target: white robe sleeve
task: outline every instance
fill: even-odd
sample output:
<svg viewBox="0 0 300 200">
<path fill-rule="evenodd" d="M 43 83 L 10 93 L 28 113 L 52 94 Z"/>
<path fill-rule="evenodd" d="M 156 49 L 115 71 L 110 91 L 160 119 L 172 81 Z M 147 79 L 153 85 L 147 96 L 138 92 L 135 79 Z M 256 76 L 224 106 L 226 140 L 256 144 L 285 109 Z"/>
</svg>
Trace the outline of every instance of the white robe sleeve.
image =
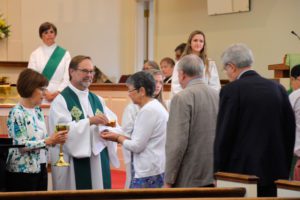
<svg viewBox="0 0 300 200">
<path fill-rule="evenodd" d="M 124 135 L 128 137 L 131 137 L 134 127 L 135 120 L 138 112 L 139 110 L 138 106 L 132 103 L 131 103 L 127 105 L 123 113 L 122 120 L 122 128 L 124 132 Z M 130 163 L 131 159 L 131 152 L 127 150 L 124 147 L 122 148 L 124 160 L 125 164 L 126 164 Z"/>
<path fill-rule="evenodd" d="M 210 77 L 207 77 L 205 74 L 205 68 L 204 71 L 204 82 L 208 84 L 208 86 L 212 87 L 212 88 L 217 90 L 218 92 L 221 88 L 220 80 L 217 67 L 215 61 L 211 61 L 210 59 L 209 63 Z"/>
<path fill-rule="evenodd" d="M 134 124 L 137 114 L 139 110 L 138 106 L 132 103 L 129 103 L 124 110 L 122 118 L 122 128 L 124 132 L 124 135 L 128 137 L 131 137 L 132 131 L 133 133 Z"/>
<path fill-rule="evenodd" d="M 36 51 L 35 51 L 31 53 L 28 64 L 28 68 L 32 69 L 37 71 L 37 64 L 38 66 L 37 56 L 35 55 L 36 53 Z"/>
<path fill-rule="evenodd" d="M 182 88 L 179 82 L 178 75 L 178 63 L 177 61 L 174 67 L 172 76 L 171 89 L 171 98 L 176 94 L 180 92 L 182 89 Z"/>
<path fill-rule="evenodd" d="M 98 134 L 99 142 L 103 143 L 103 142 L 105 143 L 106 147 L 107 147 L 110 161 L 113 166 L 117 168 L 121 165 L 120 164 L 117 153 L 117 144 L 116 142 L 106 141 L 104 142 L 103 140 L 100 136 L 100 132 L 102 132 L 99 129 Z M 104 113 L 110 121 L 111 120 L 115 120 L 116 122 L 116 127 L 112 128 L 113 127 L 102 126 L 98 126 L 99 128 L 100 129 L 102 128 L 107 129 L 110 131 L 121 134 L 123 133 L 123 131 L 120 125 L 119 126 L 117 115 L 110 110 L 106 105 L 104 100 L 100 97 L 99 98 L 103 106 L 104 112 Z"/>
</svg>

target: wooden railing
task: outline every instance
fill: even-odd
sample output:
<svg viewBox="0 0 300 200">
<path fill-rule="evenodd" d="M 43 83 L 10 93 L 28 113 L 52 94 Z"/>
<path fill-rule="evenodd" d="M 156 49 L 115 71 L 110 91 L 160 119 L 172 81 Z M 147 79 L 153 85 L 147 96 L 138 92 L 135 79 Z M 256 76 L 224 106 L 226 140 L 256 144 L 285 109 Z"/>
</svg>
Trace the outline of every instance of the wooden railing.
<svg viewBox="0 0 300 200">
<path fill-rule="evenodd" d="M 251 184 L 257 184 L 258 179 L 259 179 L 258 177 L 253 175 L 249 175 L 233 173 L 222 172 L 218 172 L 216 173 L 215 174 L 215 178 L 218 180 L 222 180 L 236 182 Z"/>
<path fill-rule="evenodd" d="M 161 199 L 170 198 L 175 199 L 182 198 L 186 199 L 190 198 L 209 197 L 243 197 L 245 193 L 245 188 L 164 188 L 162 189 L 137 189 L 115 190 L 81 190 L 59 191 L 48 191 L 26 192 L 0 192 L 0 199 L 15 200 L 54 200 L 79 200 L 102 199 Z"/>
<path fill-rule="evenodd" d="M 282 180 L 278 180 L 275 182 L 277 186 L 277 196 L 280 197 L 300 197 L 300 181 L 296 181 Z"/>
<path fill-rule="evenodd" d="M 245 197 L 257 197 L 257 183 L 259 179 L 259 178 L 253 175 L 249 175 L 233 173 L 217 172 L 219 173 L 215 173 L 215 177 L 217 185 L 217 187 L 242 187 L 246 189 L 246 192 Z"/>
</svg>

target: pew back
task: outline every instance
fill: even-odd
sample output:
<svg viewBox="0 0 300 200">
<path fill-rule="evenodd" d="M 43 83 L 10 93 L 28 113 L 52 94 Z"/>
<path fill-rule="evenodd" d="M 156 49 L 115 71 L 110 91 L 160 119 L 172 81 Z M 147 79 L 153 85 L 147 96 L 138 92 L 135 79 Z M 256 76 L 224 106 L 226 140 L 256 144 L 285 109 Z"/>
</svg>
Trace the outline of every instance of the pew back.
<svg viewBox="0 0 300 200">
<path fill-rule="evenodd" d="M 173 198 L 175 199 L 180 198 L 184 198 L 213 197 L 243 197 L 245 194 L 245 188 L 165 188 L 163 189 L 130 189 L 122 190 L 118 189 L 106 190 L 81 190 L 59 191 L 52 191 L 22 192 L 0 192 L 0 199 L 15 200 L 42 200 L 40 199 L 47 200 L 53 199 L 58 200 L 78 200 L 113 199 L 117 200 L 122 199 L 158 199 Z"/>
<path fill-rule="evenodd" d="M 216 172 L 215 175 L 217 186 L 218 187 L 222 188 L 225 187 L 242 187 L 246 189 L 246 192 L 245 197 L 257 197 L 257 185 L 258 177 L 251 175 L 238 174 L 234 173 L 220 172 Z"/>
<path fill-rule="evenodd" d="M 282 180 L 279 180 L 275 181 L 275 182 L 277 186 L 277 196 L 280 197 L 300 197 L 300 181 L 296 181 Z"/>
</svg>

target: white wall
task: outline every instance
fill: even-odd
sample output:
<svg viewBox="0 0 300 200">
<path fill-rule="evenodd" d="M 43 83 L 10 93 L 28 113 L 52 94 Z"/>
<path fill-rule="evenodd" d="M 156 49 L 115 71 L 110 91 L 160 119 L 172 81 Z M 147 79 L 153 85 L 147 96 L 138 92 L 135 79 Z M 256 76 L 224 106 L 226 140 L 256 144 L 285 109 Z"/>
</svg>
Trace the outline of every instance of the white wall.
<svg viewBox="0 0 300 200">
<path fill-rule="evenodd" d="M 121 61 L 120 57 L 121 45 L 121 37 L 122 33 L 121 26 L 121 7 L 120 0 L 50 0 L 22 0 L 22 25 L 23 47 L 23 60 L 28 60 L 31 52 L 41 43 L 38 33 L 38 28 L 40 24 L 46 21 L 52 22 L 58 27 L 57 43 L 70 51 L 72 57 L 81 54 L 91 56 L 95 65 L 105 72 L 108 75 L 117 79 L 120 72 Z"/>
<path fill-rule="evenodd" d="M 136 0 L 0 0 L 0 10 L 4 9 L 9 22 L 12 26 L 12 34 L 8 41 L 6 55 L 0 55 L 0 60 L 28 60 L 30 54 L 41 42 L 38 35 L 38 26 L 45 21 L 50 21 L 57 25 L 58 29 L 57 43 L 70 50 L 71 55 L 84 54 L 91 56 L 98 67 L 111 77 L 117 79 L 122 74 L 133 73 L 135 68 L 136 50 L 136 28 L 137 18 Z M 221 53 L 229 44 L 239 42 L 247 43 L 253 50 L 255 58 L 255 63 L 254 67 L 258 72 L 267 77 L 273 77 L 273 72 L 267 70 L 268 64 L 282 63 L 284 53 L 291 53 L 300 52 L 300 41 L 290 33 L 291 29 L 300 34 L 300 11 L 300 0 L 251 0 L 251 8 L 250 12 L 212 16 L 208 16 L 207 7 L 207 0 L 154 0 L 155 17 L 154 44 L 154 59 L 157 61 L 166 56 L 174 57 L 174 48 L 180 43 L 186 41 L 189 33 L 196 29 L 204 30 L 207 37 L 209 57 L 217 61 L 221 78 L 226 78 L 222 71 L 220 60 Z M 0 45 L 0 54 L 3 47 L 7 43 Z"/>
<path fill-rule="evenodd" d="M 253 51 L 255 58 L 254 68 L 260 73 L 267 77 L 273 77 L 273 72 L 268 70 L 268 64 L 282 63 L 284 54 L 289 53 L 300 52 L 300 41 L 290 33 L 291 29 L 300 34 L 300 11 L 299 13 L 300 4 L 300 0 L 251 0 L 251 8 L 250 12 L 230 14 L 214 16 L 208 16 L 207 7 L 207 0 L 156 0 L 156 26 L 155 59 L 159 61 L 162 58 L 166 56 L 174 57 L 174 49 L 180 42 L 186 42 L 190 32 L 197 29 L 204 31 L 207 37 L 208 49 L 208 54 L 212 59 L 216 60 L 221 77 L 225 78 L 225 74 L 223 73 L 220 58 L 222 52 L 229 44 L 240 42 L 246 43 Z"/>
</svg>

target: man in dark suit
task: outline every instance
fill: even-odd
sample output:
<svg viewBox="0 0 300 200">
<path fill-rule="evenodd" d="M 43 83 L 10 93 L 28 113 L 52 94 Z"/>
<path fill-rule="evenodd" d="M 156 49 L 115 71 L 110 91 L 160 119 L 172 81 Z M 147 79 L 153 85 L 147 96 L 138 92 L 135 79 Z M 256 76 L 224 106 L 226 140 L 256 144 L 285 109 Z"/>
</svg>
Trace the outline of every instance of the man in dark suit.
<svg viewBox="0 0 300 200">
<path fill-rule="evenodd" d="M 220 96 L 220 101 L 215 142 L 214 145 L 214 168 L 215 172 L 219 171 L 255 175 L 259 177 L 258 188 L 258 196 L 276 196 L 276 188 L 274 181 L 278 179 L 288 179 L 292 159 L 295 136 L 295 118 L 286 91 L 280 84 L 262 77 L 251 68 L 253 61 L 253 55 L 250 49 L 244 44 L 234 44 L 225 50 L 222 56 L 222 60 L 227 76 L 231 82 L 221 89 Z"/>
</svg>

